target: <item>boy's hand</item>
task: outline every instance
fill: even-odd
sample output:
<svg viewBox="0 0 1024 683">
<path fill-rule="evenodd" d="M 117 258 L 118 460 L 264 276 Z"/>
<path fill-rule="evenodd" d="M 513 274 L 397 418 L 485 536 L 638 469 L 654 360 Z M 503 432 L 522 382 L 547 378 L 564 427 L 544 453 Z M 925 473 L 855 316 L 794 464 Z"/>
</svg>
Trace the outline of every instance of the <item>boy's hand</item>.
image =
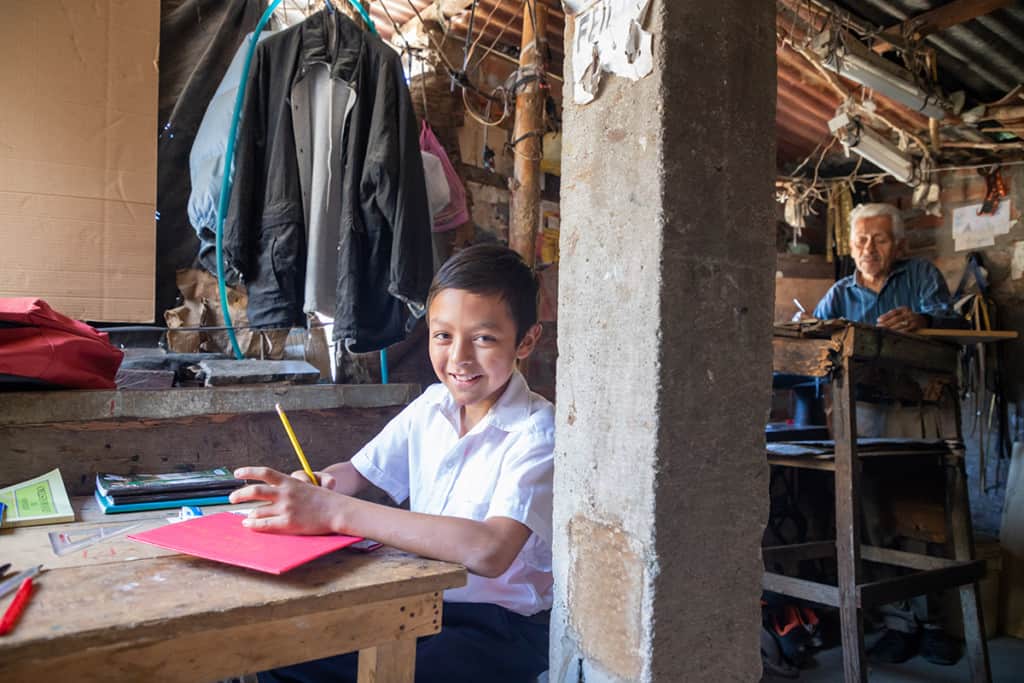
<svg viewBox="0 0 1024 683">
<path fill-rule="evenodd" d="M 314 473 L 320 483 L 319 486 L 332 490 L 336 490 L 336 479 L 330 474 L 323 471 L 315 471 Z M 295 470 L 290 476 L 305 483 L 311 483 L 308 474 L 303 470 Z"/>
<path fill-rule="evenodd" d="M 339 517 L 346 498 L 326 488 L 311 485 L 308 480 L 302 481 L 267 467 L 243 467 L 235 471 L 235 478 L 262 481 L 266 483 L 250 485 L 235 491 L 230 495 L 230 502 L 235 503 L 251 501 L 267 501 L 268 504 L 250 510 L 247 518 L 243 520 L 243 526 L 259 531 L 313 535 L 336 533 L 338 528 L 334 523 Z"/>
</svg>

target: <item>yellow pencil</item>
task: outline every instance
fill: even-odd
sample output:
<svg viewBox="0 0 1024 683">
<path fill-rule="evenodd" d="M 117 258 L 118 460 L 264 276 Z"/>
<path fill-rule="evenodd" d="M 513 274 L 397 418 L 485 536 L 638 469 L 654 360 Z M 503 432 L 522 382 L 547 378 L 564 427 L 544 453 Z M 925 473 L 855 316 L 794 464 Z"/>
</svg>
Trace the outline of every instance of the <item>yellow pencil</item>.
<svg viewBox="0 0 1024 683">
<path fill-rule="evenodd" d="M 303 469 L 314 485 L 319 486 L 319 482 L 308 462 L 293 430 L 285 413 L 279 404 L 275 404 L 276 410 L 286 431 L 296 453 L 299 459 Z"/>
</svg>

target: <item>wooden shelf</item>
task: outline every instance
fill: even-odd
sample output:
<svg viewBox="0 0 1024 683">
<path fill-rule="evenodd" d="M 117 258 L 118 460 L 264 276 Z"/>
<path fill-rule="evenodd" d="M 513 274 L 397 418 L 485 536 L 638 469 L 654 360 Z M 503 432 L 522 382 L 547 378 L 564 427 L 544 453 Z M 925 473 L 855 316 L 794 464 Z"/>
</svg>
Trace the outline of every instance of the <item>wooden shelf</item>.
<svg viewBox="0 0 1024 683">
<path fill-rule="evenodd" d="M 987 343 L 1011 340 L 1017 339 L 1019 335 L 1017 331 L 999 330 L 982 331 L 974 330 L 942 329 L 930 328 L 917 331 L 916 334 L 920 336 L 944 340 L 966 345 L 966 344 Z"/>
</svg>

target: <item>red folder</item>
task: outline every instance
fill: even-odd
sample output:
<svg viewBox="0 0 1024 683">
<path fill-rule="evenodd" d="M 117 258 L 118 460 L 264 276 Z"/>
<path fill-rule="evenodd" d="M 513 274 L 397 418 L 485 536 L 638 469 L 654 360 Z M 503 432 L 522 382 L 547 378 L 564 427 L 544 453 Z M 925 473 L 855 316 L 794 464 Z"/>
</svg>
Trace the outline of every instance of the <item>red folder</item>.
<svg viewBox="0 0 1024 683">
<path fill-rule="evenodd" d="M 242 526 L 244 516 L 230 512 L 222 512 L 160 527 L 136 534 L 130 534 L 128 538 L 190 555 L 278 575 L 321 556 L 359 542 L 362 538 L 342 535 L 308 536 L 258 532 Z"/>
</svg>

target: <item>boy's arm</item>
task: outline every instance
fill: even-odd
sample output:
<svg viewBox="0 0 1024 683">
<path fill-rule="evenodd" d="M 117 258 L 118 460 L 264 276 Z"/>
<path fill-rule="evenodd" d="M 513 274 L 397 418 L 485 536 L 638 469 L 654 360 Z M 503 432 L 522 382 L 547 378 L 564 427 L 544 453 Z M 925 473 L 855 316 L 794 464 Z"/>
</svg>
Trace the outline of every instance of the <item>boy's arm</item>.
<svg viewBox="0 0 1024 683">
<path fill-rule="evenodd" d="M 248 486 L 233 493 L 230 500 L 234 503 L 256 500 L 269 501 L 268 505 L 252 509 L 243 524 L 258 531 L 312 534 L 341 533 L 366 537 L 403 550 L 432 558 L 461 564 L 475 574 L 491 578 L 499 576 L 507 570 L 530 536 L 531 530 L 522 523 L 506 517 L 493 517 L 481 522 L 462 518 L 424 514 L 389 507 L 361 500 L 303 482 L 268 468 L 241 468 L 235 474 L 240 478 L 263 481 L 267 483 Z"/>
<path fill-rule="evenodd" d="M 430 558 L 462 564 L 472 573 L 489 578 L 498 577 L 508 569 L 529 538 L 531 531 L 527 526 L 507 517 L 494 517 L 478 521 L 463 518 L 419 513 L 381 505 L 363 500 L 348 498 L 339 507 L 339 514 L 334 523 L 334 532 L 353 534 L 373 539 L 393 547 Z"/>
</svg>

